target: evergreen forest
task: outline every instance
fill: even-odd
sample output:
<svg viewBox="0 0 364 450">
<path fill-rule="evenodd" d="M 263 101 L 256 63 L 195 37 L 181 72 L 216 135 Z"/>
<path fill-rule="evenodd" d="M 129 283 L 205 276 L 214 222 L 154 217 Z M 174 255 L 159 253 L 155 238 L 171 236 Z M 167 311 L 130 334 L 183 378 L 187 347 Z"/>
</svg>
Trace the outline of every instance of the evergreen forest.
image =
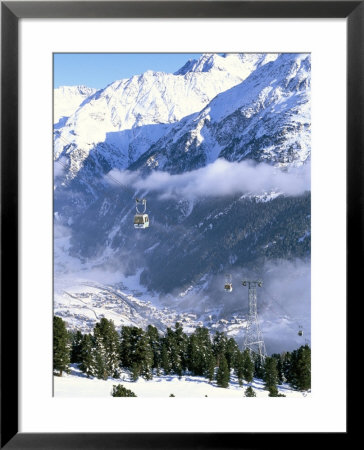
<svg viewBox="0 0 364 450">
<path fill-rule="evenodd" d="M 60 376 L 70 371 L 70 364 L 77 364 L 80 370 L 88 377 L 94 377 L 98 379 L 119 378 L 122 372 L 127 371 L 134 382 L 140 377 L 150 381 L 156 375 L 175 375 L 179 377 L 183 375 L 202 376 L 222 388 L 228 388 L 233 373 L 236 377 L 240 386 L 245 389 L 246 396 L 256 396 L 249 384 L 256 378 L 262 379 L 266 389 L 272 397 L 285 396 L 278 392 L 277 385 L 288 383 L 293 389 L 304 391 L 311 388 L 311 350 L 308 345 L 302 346 L 295 351 L 269 355 L 263 361 L 256 355 L 252 354 L 246 349 L 241 351 L 234 339 L 219 331 L 212 335 L 206 327 L 199 327 L 189 335 L 185 333 L 181 324 L 177 322 L 173 328 L 168 327 L 162 335 L 155 326 L 150 325 L 144 330 L 135 326 L 123 326 L 120 332 L 117 331 L 112 320 L 102 318 L 95 326 L 92 333 L 83 334 L 79 331 L 68 331 L 62 318 L 54 316 L 53 327 L 53 367 L 55 375 Z M 111 395 L 116 396 L 134 396 L 119 388 Z"/>
</svg>

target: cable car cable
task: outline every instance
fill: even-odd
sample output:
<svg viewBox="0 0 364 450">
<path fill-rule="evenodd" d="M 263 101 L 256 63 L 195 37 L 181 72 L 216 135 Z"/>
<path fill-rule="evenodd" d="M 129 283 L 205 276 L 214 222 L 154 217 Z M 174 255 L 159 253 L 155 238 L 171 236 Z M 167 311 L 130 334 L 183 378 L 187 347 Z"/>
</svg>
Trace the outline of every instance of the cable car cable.
<svg viewBox="0 0 364 450">
<path fill-rule="evenodd" d="M 141 199 L 140 201 L 137 197 L 136 202 L 136 211 L 137 213 L 134 217 L 134 228 L 149 228 L 149 218 L 148 214 L 145 214 L 146 210 L 146 199 Z M 104 174 L 104 175 L 124 189 L 127 187 L 121 183 L 111 175 L 108 173 Z M 59 134 L 58 137 L 63 140 L 67 144 L 72 146 L 73 144 L 67 141 L 63 136 Z M 144 207 L 143 213 L 138 210 L 138 203 L 142 203 Z M 54 161 L 58 162 L 61 165 L 67 170 L 68 169 L 59 159 Z M 93 148 L 94 153 L 95 153 L 102 157 L 96 148 Z M 82 178 L 82 175 L 77 175 Z M 88 181 L 85 183 L 89 185 Z M 56 133 L 55 129 L 53 133 Z"/>
</svg>

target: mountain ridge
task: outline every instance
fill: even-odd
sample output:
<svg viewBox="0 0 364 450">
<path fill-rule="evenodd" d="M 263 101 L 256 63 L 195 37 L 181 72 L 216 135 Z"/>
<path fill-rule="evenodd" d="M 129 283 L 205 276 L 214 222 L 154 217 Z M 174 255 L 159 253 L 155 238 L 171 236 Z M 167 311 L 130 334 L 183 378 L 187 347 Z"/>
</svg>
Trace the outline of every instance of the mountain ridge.
<svg viewBox="0 0 364 450">
<path fill-rule="evenodd" d="M 273 61 L 259 67 L 241 83 L 217 95 L 203 110 L 180 122 L 158 141 L 129 168 L 134 170 L 139 168 L 161 170 L 165 170 L 171 173 L 178 173 L 197 168 L 212 162 L 219 157 L 223 157 L 230 161 L 240 161 L 248 158 L 260 162 L 270 162 L 279 166 L 300 165 L 307 161 L 310 155 L 310 106 L 309 102 L 310 72 L 310 55 L 287 55 L 283 54 Z M 195 161 L 191 167 L 191 159 Z M 187 160 L 185 165 L 182 160 Z"/>
<path fill-rule="evenodd" d="M 69 118 L 63 127 L 58 128 L 55 137 L 54 151 L 56 160 L 63 157 L 70 159 L 75 171 L 90 154 L 101 144 L 108 147 L 109 152 L 116 155 L 119 162 L 119 169 L 127 168 L 164 134 L 169 125 L 203 109 L 217 94 L 239 83 L 253 71 L 257 64 L 261 64 L 263 56 L 258 56 L 248 61 L 234 56 L 227 58 L 218 57 L 219 60 L 230 61 L 225 70 L 215 69 L 211 66 L 209 71 L 189 71 L 183 75 L 166 74 L 161 72 L 148 71 L 130 78 L 116 81 L 87 98 L 81 107 Z M 203 55 L 199 60 L 201 65 L 207 56 Z M 73 163 L 77 158 L 77 164 Z"/>
</svg>

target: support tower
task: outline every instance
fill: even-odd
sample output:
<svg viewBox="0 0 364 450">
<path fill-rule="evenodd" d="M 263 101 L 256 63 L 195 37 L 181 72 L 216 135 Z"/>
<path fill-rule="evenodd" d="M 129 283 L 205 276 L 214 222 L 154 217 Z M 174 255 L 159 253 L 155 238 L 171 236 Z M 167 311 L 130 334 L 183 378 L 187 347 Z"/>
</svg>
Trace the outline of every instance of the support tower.
<svg viewBox="0 0 364 450">
<path fill-rule="evenodd" d="M 267 355 L 264 341 L 262 333 L 260 328 L 258 316 L 257 311 L 257 288 L 262 286 L 262 281 L 243 281 L 242 284 L 244 286 L 248 286 L 248 291 L 249 307 L 247 324 L 245 337 L 244 344 L 244 348 L 249 350 L 251 354 L 254 353 L 260 356 L 262 363 Z"/>
</svg>

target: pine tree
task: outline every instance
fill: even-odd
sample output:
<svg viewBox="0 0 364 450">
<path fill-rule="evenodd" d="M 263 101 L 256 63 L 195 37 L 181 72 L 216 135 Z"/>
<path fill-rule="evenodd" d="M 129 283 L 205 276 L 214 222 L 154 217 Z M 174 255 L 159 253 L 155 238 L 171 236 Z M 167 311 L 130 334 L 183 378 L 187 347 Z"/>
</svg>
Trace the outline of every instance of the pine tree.
<svg viewBox="0 0 364 450">
<path fill-rule="evenodd" d="M 195 375 L 203 375 L 202 362 L 200 358 L 200 353 L 198 343 L 198 339 L 195 333 L 192 333 L 189 338 L 188 345 L 188 370 L 192 372 Z"/>
<path fill-rule="evenodd" d="M 152 370 L 153 364 L 153 351 L 150 345 L 149 340 L 147 336 L 143 331 L 144 330 L 139 329 L 140 331 L 138 335 L 138 338 L 135 344 L 135 359 L 134 363 L 139 369 L 139 374 L 147 380 L 153 379 L 153 374 Z"/>
<path fill-rule="evenodd" d="M 245 391 L 245 397 L 256 397 L 256 393 L 255 392 L 252 388 L 251 386 L 248 386 L 246 390 Z"/>
<path fill-rule="evenodd" d="M 169 357 L 168 344 L 166 341 L 165 337 L 162 338 L 161 351 L 161 366 L 164 371 L 165 374 L 168 375 L 172 372 L 172 367 L 171 362 Z"/>
<path fill-rule="evenodd" d="M 306 345 L 299 348 L 299 358 L 298 369 L 299 375 L 298 380 L 299 378 L 299 383 L 298 388 L 301 390 L 307 390 L 311 388 L 311 351 L 310 346 Z"/>
<path fill-rule="evenodd" d="M 282 368 L 283 376 L 284 380 L 288 382 L 289 384 L 291 381 L 291 367 L 292 355 L 290 352 L 286 352 L 282 354 Z"/>
<path fill-rule="evenodd" d="M 251 356 L 253 360 L 254 364 L 254 377 L 261 379 L 264 377 L 264 365 L 262 359 L 259 355 L 260 354 L 253 353 Z"/>
<path fill-rule="evenodd" d="M 121 357 L 122 366 L 130 370 L 132 375 L 132 379 L 136 381 L 140 375 L 146 379 L 150 379 L 154 376 L 152 371 L 154 358 L 152 349 L 149 338 L 145 332 L 141 328 L 135 327 L 123 327 L 121 335 L 120 353 Z"/>
<path fill-rule="evenodd" d="M 235 359 L 239 352 L 239 350 L 238 346 L 236 342 L 233 338 L 229 338 L 226 343 L 225 356 L 228 364 L 229 370 L 233 368 L 235 363 Z"/>
<path fill-rule="evenodd" d="M 141 374 L 141 369 L 140 364 L 139 366 L 136 362 L 132 365 L 131 370 L 131 378 L 133 382 L 136 382 Z"/>
<path fill-rule="evenodd" d="M 168 327 L 163 338 L 162 343 L 162 351 L 163 367 L 165 374 L 173 373 L 178 370 L 177 363 L 177 357 L 175 354 L 176 350 L 175 346 L 173 330 L 169 327 Z"/>
<path fill-rule="evenodd" d="M 279 395 L 277 386 L 273 386 L 275 385 L 271 386 L 270 386 L 268 390 L 269 392 L 268 396 L 271 397 L 278 397 Z"/>
<path fill-rule="evenodd" d="M 189 338 L 188 343 L 188 358 L 187 365 L 189 370 L 195 375 L 200 376 L 204 376 L 208 378 L 210 373 L 211 367 L 211 360 L 213 356 L 213 353 L 209 331 L 206 327 L 198 327 L 194 332 Z"/>
<path fill-rule="evenodd" d="M 182 325 L 178 321 L 175 325 L 175 330 L 172 334 L 172 352 L 171 356 L 172 364 L 172 369 L 177 375 L 181 376 L 183 372 L 187 367 L 187 352 L 188 340 L 187 336 L 183 331 Z"/>
<path fill-rule="evenodd" d="M 94 373 L 97 378 L 106 380 L 109 375 L 107 368 L 106 361 L 106 352 L 102 341 L 99 336 L 95 336 L 94 339 L 95 344 L 92 349 L 92 356 L 94 363 Z"/>
<path fill-rule="evenodd" d="M 221 356 L 220 359 L 220 363 L 216 376 L 217 385 L 220 387 L 227 388 L 229 385 L 230 377 L 230 373 L 227 362 L 225 356 Z"/>
<path fill-rule="evenodd" d="M 69 372 L 70 354 L 70 346 L 69 335 L 67 331 L 65 323 L 60 317 L 54 316 L 53 321 L 53 372 L 62 376 L 64 371 Z"/>
<path fill-rule="evenodd" d="M 253 361 L 251 357 L 250 351 L 246 348 L 243 353 L 243 377 L 247 382 L 251 383 L 253 380 L 255 366 Z"/>
<path fill-rule="evenodd" d="M 280 393 L 279 392 L 277 386 L 272 386 L 269 388 L 269 392 L 268 396 L 271 397 L 285 397 L 285 395 Z"/>
<path fill-rule="evenodd" d="M 81 361 L 81 348 L 83 336 L 81 332 L 78 329 L 76 332 L 72 332 L 71 335 L 71 356 L 70 360 L 72 364 L 73 363 L 79 364 Z"/>
<path fill-rule="evenodd" d="M 166 331 L 165 335 L 162 341 L 163 359 L 163 365 L 166 373 L 172 372 L 180 376 L 186 370 L 187 366 L 187 356 L 188 340 L 187 336 L 183 331 L 181 324 L 177 322 L 175 325 L 175 331 L 168 327 Z"/>
<path fill-rule="evenodd" d="M 151 325 L 148 325 L 146 334 L 147 334 L 148 341 L 151 348 L 153 352 L 153 360 L 152 369 L 156 369 L 157 370 L 157 374 L 159 374 L 159 370 L 161 366 L 161 339 L 160 339 L 158 331 L 156 327 Z"/>
<path fill-rule="evenodd" d="M 114 397 L 137 397 L 135 393 L 128 389 L 123 386 L 124 385 L 119 384 L 117 385 L 113 385 L 113 389 L 111 395 Z"/>
<path fill-rule="evenodd" d="M 113 321 L 103 318 L 96 324 L 94 330 L 94 334 L 96 350 L 100 351 L 100 356 L 103 360 L 104 368 L 108 376 L 117 377 L 119 376 L 120 355 L 119 352 L 119 336 L 115 328 Z"/>
<path fill-rule="evenodd" d="M 208 379 L 210 383 L 214 380 L 215 374 L 215 357 L 211 351 L 207 364 L 207 367 L 206 376 Z"/>
<path fill-rule="evenodd" d="M 120 343 L 119 351 L 120 359 L 120 366 L 127 369 L 132 367 L 133 361 L 133 346 L 132 331 L 133 327 L 127 326 L 123 326 L 121 330 Z"/>
<path fill-rule="evenodd" d="M 275 358 L 270 357 L 266 357 L 264 367 L 264 375 L 265 389 L 269 391 L 269 392 L 273 394 L 277 391 L 278 394 L 277 386 L 278 380 L 277 362 Z M 278 396 L 276 395 L 269 395 L 272 396 Z"/>
<path fill-rule="evenodd" d="M 299 348 L 299 349 L 292 352 L 290 362 L 290 367 L 287 378 L 290 385 L 296 389 L 302 390 L 306 390 L 311 388 L 311 351 L 310 346 L 306 345 Z"/>
<path fill-rule="evenodd" d="M 82 338 L 81 344 L 80 355 L 80 368 L 82 372 L 86 374 L 87 378 L 95 375 L 95 365 L 93 348 L 94 346 L 93 338 L 91 334 L 85 334 Z"/>
<path fill-rule="evenodd" d="M 212 345 L 212 349 L 216 359 L 216 363 L 218 367 L 220 364 L 220 360 L 224 355 L 225 357 L 227 346 L 227 339 L 226 335 L 222 332 L 217 331 L 213 338 Z"/>
<path fill-rule="evenodd" d="M 97 323 L 93 331 L 93 340 L 94 344 L 92 350 L 92 355 L 94 362 L 94 371 L 95 375 L 98 379 L 102 379 L 106 380 L 110 374 L 108 369 L 107 358 L 107 353 L 105 343 L 105 341 L 102 330 L 99 323 Z"/>
<path fill-rule="evenodd" d="M 234 370 L 236 375 L 238 379 L 239 386 L 241 387 L 243 386 L 244 370 L 244 357 L 243 353 L 239 351 L 236 355 L 235 360 Z"/>
<path fill-rule="evenodd" d="M 272 357 L 276 359 L 277 363 L 278 381 L 279 385 L 283 383 L 285 379 L 283 369 L 283 362 L 282 355 L 280 354 L 272 354 Z"/>
</svg>

